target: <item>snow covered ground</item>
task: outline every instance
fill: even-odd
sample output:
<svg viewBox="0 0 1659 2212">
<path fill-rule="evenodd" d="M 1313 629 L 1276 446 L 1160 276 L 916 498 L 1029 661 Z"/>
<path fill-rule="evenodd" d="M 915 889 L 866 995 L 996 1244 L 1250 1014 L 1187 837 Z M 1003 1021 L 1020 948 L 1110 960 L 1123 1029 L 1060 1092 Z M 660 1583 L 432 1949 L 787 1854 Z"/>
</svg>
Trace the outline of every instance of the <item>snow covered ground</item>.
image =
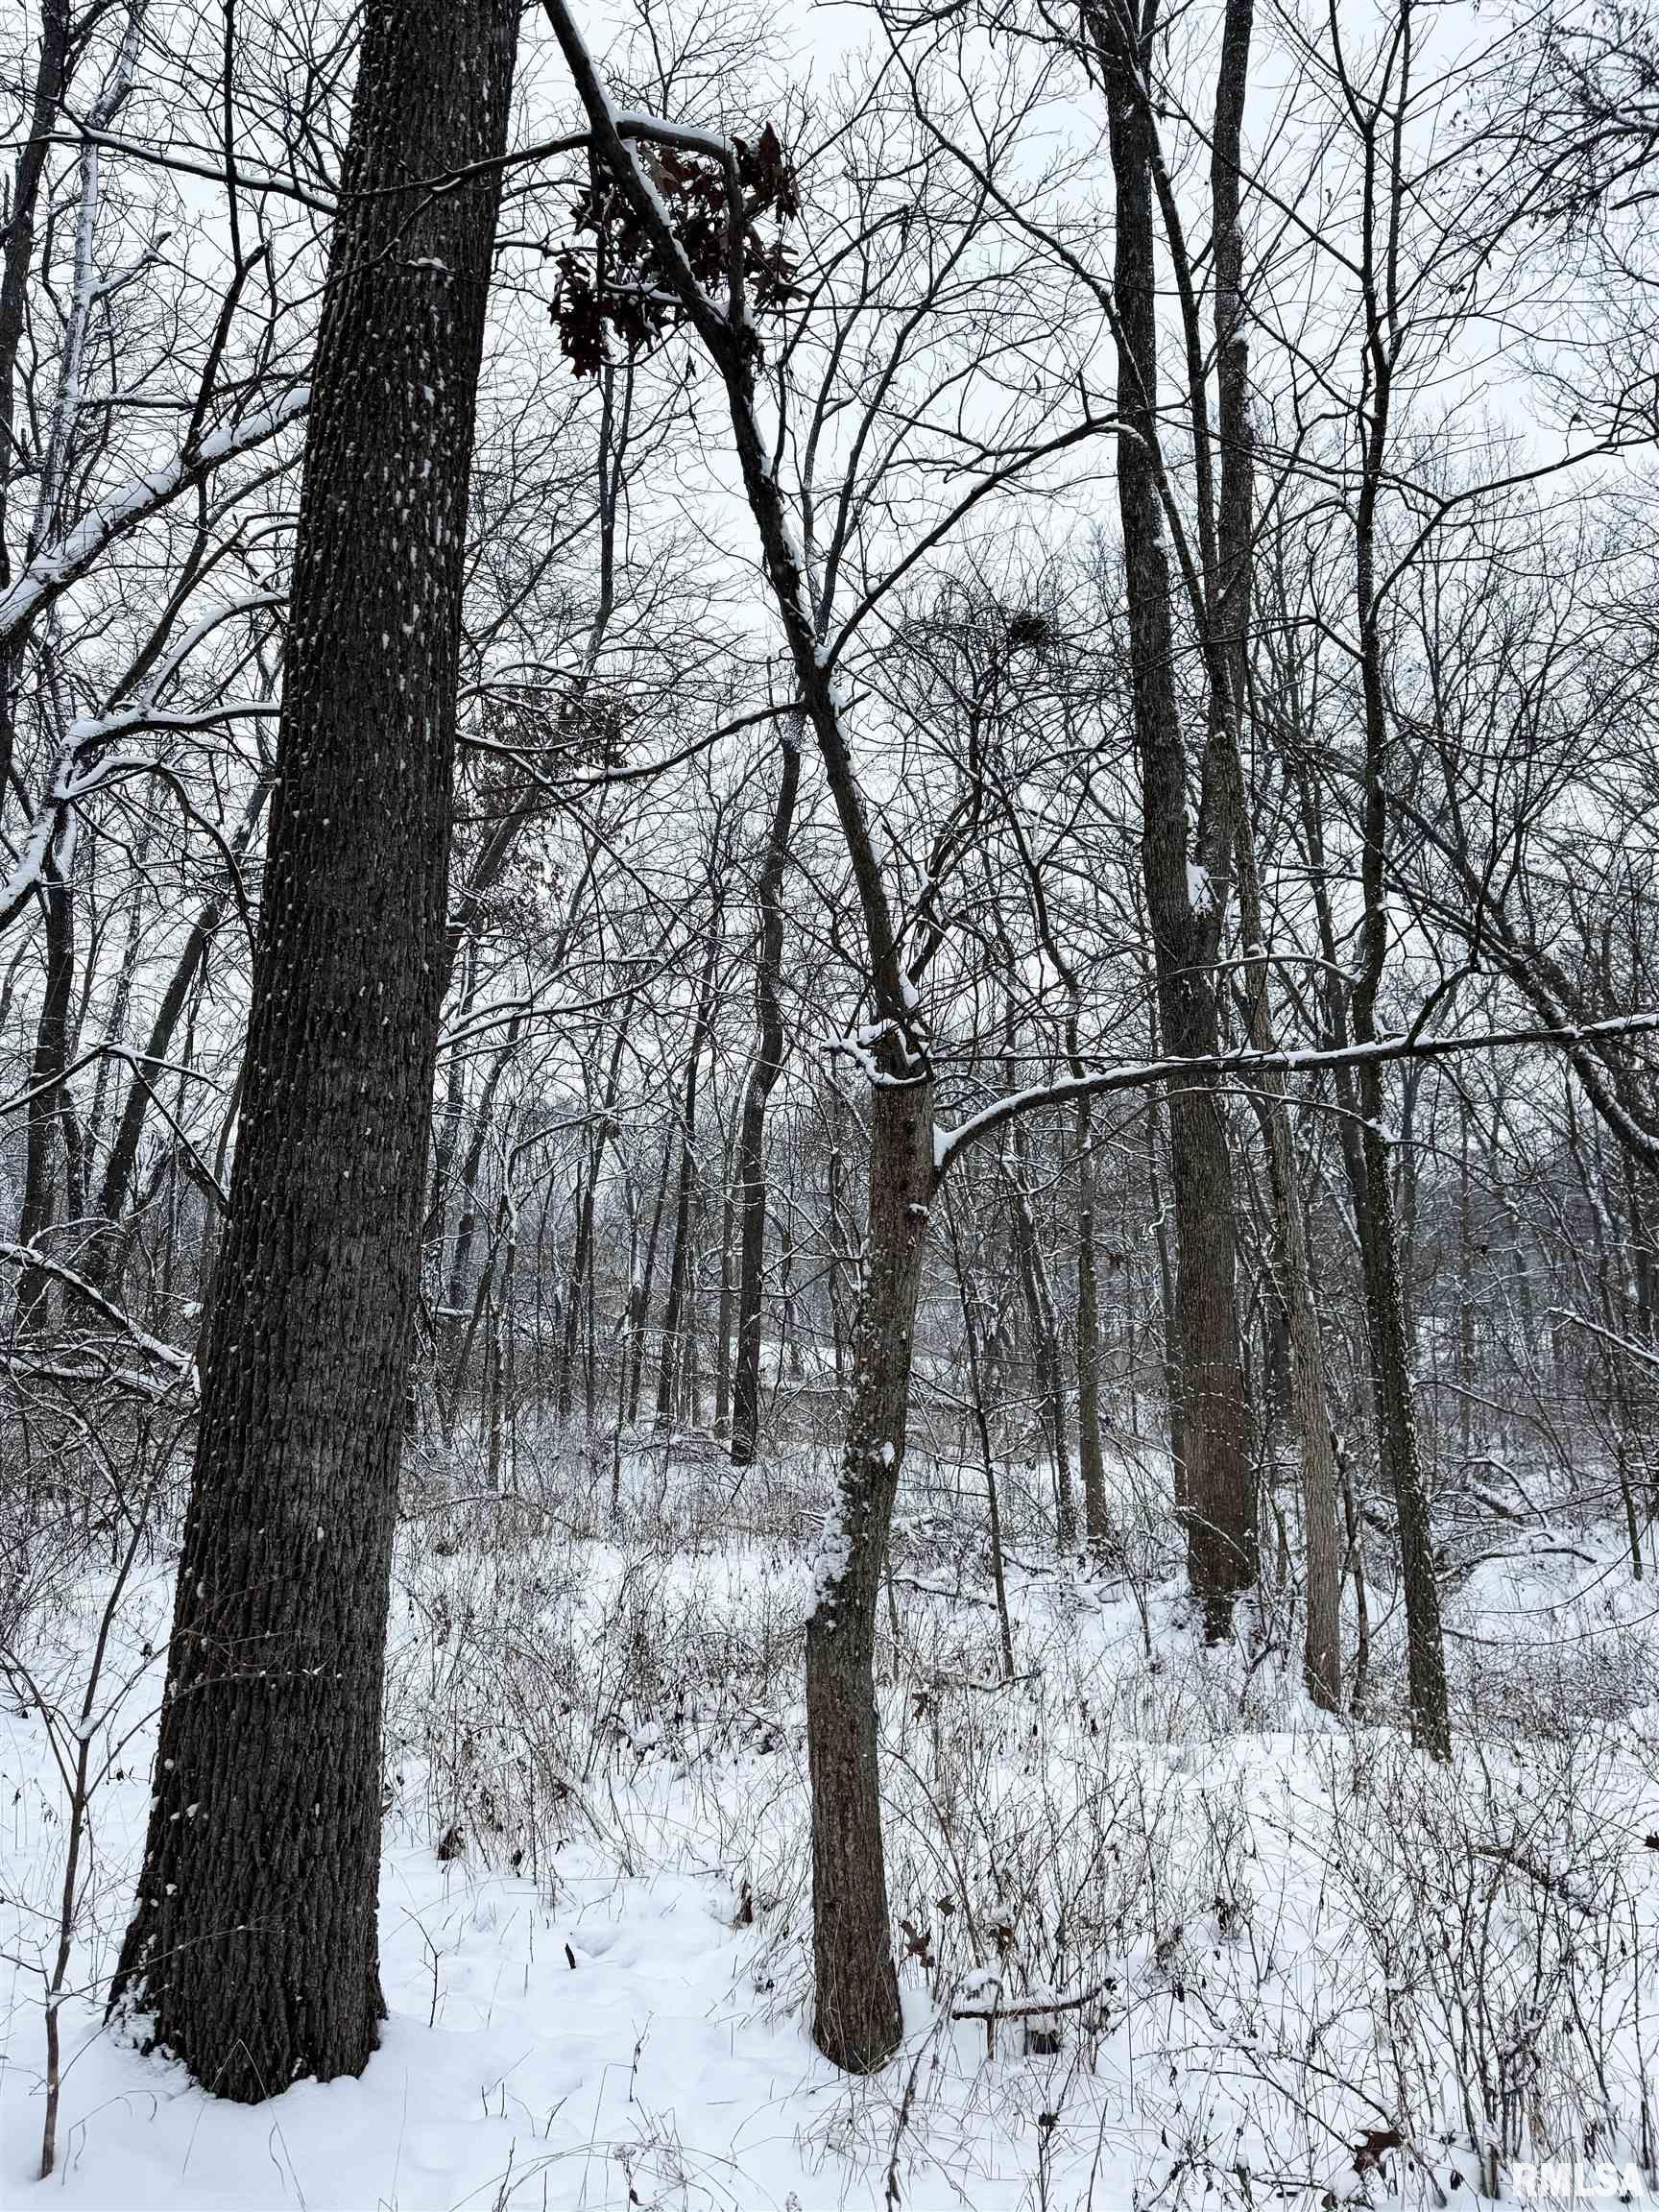
<svg viewBox="0 0 1659 2212">
<path fill-rule="evenodd" d="M 144 1814 L 168 1575 L 156 1560 L 120 1608 L 108 1681 L 132 1680 L 98 1738 L 114 1755 L 92 1809 L 93 1849 L 69 1983 L 58 2175 L 36 2185 L 44 2047 L 38 1959 L 54 1946 L 66 1814 L 39 1714 L 9 1695 L 2 1725 L 0 2201 L 139 2212 L 300 2207 L 330 2212 L 458 2212 L 459 2207 L 972 2207 L 1447 2203 L 1517 2185 L 1518 2160 L 1578 2160 L 1578 2183 L 1652 2159 L 1659 2019 L 1659 1720 L 1648 1593 L 1609 1541 L 1575 1531 L 1575 1557 L 1482 1564 L 1452 1608 L 1462 1749 L 1450 1774 L 1411 1756 L 1393 1722 L 1389 1591 L 1372 1591 L 1376 1724 L 1338 1728 L 1305 1704 L 1277 1622 L 1262 1647 L 1200 1653 L 1154 1544 L 1138 1582 L 1094 1589 L 1071 1570 L 1013 1575 L 1018 1681 L 1003 1685 L 978 1546 L 918 1522 L 901 1538 L 882 1684 L 890 1887 L 910 2033 L 879 2078 L 851 2082 L 819 2060 L 805 2033 L 808 1914 L 799 1625 L 808 1588 L 813 1484 L 780 1478 L 723 1516 L 709 1507 L 728 1477 L 642 1460 L 628 1470 L 619 1520 L 549 1476 L 538 1504 L 422 1505 L 405 1527 L 394 1602 L 381 1928 L 388 2025 L 362 2080 L 301 2084 L 256 2109 L 224 2104 L 101 2032 L 101 1995 L 123 1924 Z M 30 1624 L 32 1671 L 47 1698 L 78 1696 L 108 1580 L 89 1565 Z"/>
</svg>

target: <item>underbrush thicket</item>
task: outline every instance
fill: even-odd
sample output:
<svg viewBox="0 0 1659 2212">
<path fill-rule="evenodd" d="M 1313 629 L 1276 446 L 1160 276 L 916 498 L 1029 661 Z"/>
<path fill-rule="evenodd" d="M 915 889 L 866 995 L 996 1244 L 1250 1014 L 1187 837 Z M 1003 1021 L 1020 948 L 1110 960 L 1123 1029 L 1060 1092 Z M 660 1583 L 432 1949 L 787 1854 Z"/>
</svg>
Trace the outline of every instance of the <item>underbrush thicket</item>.
<svg viewBox="0 0 1659 2212">
<path fill-rule="evenodd" d="M 1370 1709 L 1362 1723 L 1333 1723 L 1301 1694 L 1291 1591 L 1269 1598 L 1232 1646 L 1206 1651 L 1187 1617 L 1154 1470 L 1119 1471 L 1126 1572 L 1103 1579 L 1054 1558 L 1014 1482 L 1005 1511 L 1016 1671 L 1006 1680 L 983 1540 L 949 1466 L 919 1466 L 895 1545 L 878 1665 L 890 1890 L 909 2032 L 902 2057 L 876 2079 L 820 2088 L 789 2120 L 805 2173 L 900 2205 L 966 2202 L 1015 2164 L 1029 2203 L 1450 2202 L 1458 2193 L 1503 2194 L 1517 2160 L 1655 2162 L 1652 2069 L 1659 2045 L 1659 1717 L 1646 1608 L 1627 1570 L 1487 1565 L 1454 1602 L 1460 1749 L 1443 1768 L 1406 1747 L 1386 1585 L 1375 1594 Z M 620 1454 L 527 1437 L 514 1495 L 492 1493 L 466 1454 L 411 1454 L 396 1573 L 385 1743 L 388 1844 L 432 1852 L 464 1883 L 525 1882 L 553 1915 L 571 1863 L 624 1883 L 668 1874 L 697 1879 L 731 1934 L 733 2017 L 786 2031 L 808 2008 L 810 1937 L 801 1634 L 831 1461 L 805 1451 L 735 1476 L 712 1455 L 637 1442 Z M 14 2040 L 29 1999 L 92 1991 L 110 1966 L 132 1868 L 101 1842 L 98 1787 L 146 1771 L 171 1531 L 164 1494 L 132 1544 L 141 1480 L 117 1500 L 55 1497 L 11 1541 L 6 1620 L 15 1883 L 6 1885 L 15 2067 L 36 2063 Z M 666 2159 L 642 2202 L 699 2202 L 684 2158 Z M 67 1908 L 74 1963 L 51 1980 Z M 77 1812 L 74 1753 L 90 1743 Z"/>
</svg>

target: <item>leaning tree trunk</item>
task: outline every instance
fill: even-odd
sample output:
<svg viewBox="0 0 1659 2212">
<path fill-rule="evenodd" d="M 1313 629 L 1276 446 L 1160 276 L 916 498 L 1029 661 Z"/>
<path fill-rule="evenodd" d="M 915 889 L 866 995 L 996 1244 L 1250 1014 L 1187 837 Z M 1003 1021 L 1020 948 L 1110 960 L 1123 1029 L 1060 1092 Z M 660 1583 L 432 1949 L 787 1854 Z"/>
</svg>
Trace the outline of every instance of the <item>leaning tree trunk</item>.
<svg viewBox="0 0 1659 2212">
<path fill-rule="evenodd" d="M 146 1849 L 110 2005 L 150 2015 L 150 2033 L 216 2094 L 253 2103 L 303 2077 L 359 2073 L 377 2042 L 381 1693 L 392 1536 L 416 1300 L 444 952 L 467 497 L 492 249 L 517 26 L 517 0 L 370 0 L 315 365 L 274 803 L 246 1055 L 250 1074 L 208 1333 L 199 1441 L 183 1543 Z M 474 165 L 475 176 L 441 193 L 420 183 Z"/>
<path fill-rule="evenodd" d="M 790 735 L 782 741 L 781 781 L 757 889 L 761 924 L 755 979 L 758 1042 L 743 1101 L 738 1142 L 740 1238 L 736 1362 L 733 1385 L 732 1465 L 742 1469 L 754 1461 L 759 1428 L 764 1252 L 767 1192 L 764 1161 L 764 1130 L 768 1102 L 782 1067 L 784 1042 L 780 1000 L 783 934 L 782 887 L 800 773 L 799 740 Z"/>
<path fill-rule="evenodd" d="M 874 1661 L 877 1608 L 886 1539 L 905 1443 L 914 1327 L 929 1208 L 935 1186 L 932 1078 L 887 1080 L 873 1088 L 868 1224 L 861 1293 L 854 1333 L 853 1385 L 837 1507 L 826 1529 L 806 1634 L 806 1680 L 812 1827 L 816 2000 L 813 2035 L 818 2047 L 845 2069 L 867 2072 L 886 2059 L 900 2041 L 902 2023 L 889 1927 L 878 1791 Z"/>
<path fill-rule="evenodd" d="M 872 1070 L 872 1166 L 870 1226 L 854 1357 L 855 1371 L 835 1527 L 807 1631 L 807 1704 L 814 1870 L 815 2040 L 831 2061 L 858 2071 L 879 2064 L 898 2046 L 902 2026 L 888 1928 L 877 1768 L 873 1660 L 875 1614 L 905 1432 L 913 1323 L 934 1172 L 931 1073 L 922 1016 L 850 742 L 843 697 L 820 642 L 813 593 L 757 410 L 757 349 L 740 284 L 723 311 L 698 282 L 637 150 L 621 136 L 613 106 L 565 0 L 542 0 L 589 123 L 592 149 L 650 245 L 657 277 L 675 298 L 721 377 L 743 483 L 805 716 L 816 739 L 844 840 L 864 926 L 867 977 L 879 1031 Z M 743 265 L 742 209 L 734 195 L 727 226 L 733 271 Z"/>
</svg>

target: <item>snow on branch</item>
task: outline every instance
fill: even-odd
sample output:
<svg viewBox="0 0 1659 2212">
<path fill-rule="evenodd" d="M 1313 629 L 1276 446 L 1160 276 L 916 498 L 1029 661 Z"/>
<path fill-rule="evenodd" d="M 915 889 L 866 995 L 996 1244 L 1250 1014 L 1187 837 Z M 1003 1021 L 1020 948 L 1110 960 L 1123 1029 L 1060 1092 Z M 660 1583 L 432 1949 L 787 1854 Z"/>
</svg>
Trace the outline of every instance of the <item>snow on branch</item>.
<svg viewBox="0 0 1659 2212">
<path fill-rule="evenodd" d="M 1271 1052 L 1245 1050 L 1201 1058 L 1173 1057 L 1125 1065 L 1008 1094 L 951 1128 L 935 1126 L 934 1166 L 941 1177 L 960 1151 L 1024 1114 L 1081 1099 L 1200 1076 L 1244 1079 L 1260 1074 L 1310 1074 L 1369 1063 L 1443 1057 L 1457 1053 L 1535 1045 L 1568 1048 L 1659 1031 L 1659 1011 L 1647 1011 L 1594 1023 L 1532 1026 L 1462 1035 L 1421 1035 L 1414 1031 L 1339 1048 L 1288 1049 Z"/>
<path fill-rule="evenodd" d="M 90 511 L 59 540 L 39 550 L 0 597 L 0 653 L 11 647 L 53 600 L 90 572 L 107 550 L 222 466 L 271 442 L 303 415 L 309 400 L 309 387 L 298 386 L 271 407 L 249 416 L 181 448 L 169 462 L 137 477 Z"/>
<path fill-rule="evenodd" d="M 40 1272 L 70 1290 L 93 1311 L 111 1324 L 143 1357 L 182 1380 L 194 1381 L 194 1362 L 189 1355 L 144 1333 L 122 1310 L 80 1275 L 35 1247 L 6 1242 L 0 1244 L 0 1263 Z"/>
</svg>

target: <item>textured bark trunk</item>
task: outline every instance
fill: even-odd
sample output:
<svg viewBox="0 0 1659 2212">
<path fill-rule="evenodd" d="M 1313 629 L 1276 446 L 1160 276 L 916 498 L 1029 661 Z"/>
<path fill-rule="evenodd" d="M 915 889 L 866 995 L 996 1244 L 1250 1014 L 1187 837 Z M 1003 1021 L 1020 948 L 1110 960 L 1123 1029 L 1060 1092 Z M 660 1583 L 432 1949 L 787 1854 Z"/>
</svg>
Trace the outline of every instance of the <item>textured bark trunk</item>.
<svg viewBox="0 0 1659 2212">
<path fill-rule="evenodd" d="M 915 1320 L 930 1203 L 934 1190 L 932 1079 L 886 1082 L 873 1090 L 869 1213 L 862 1285 L 854 1336 L 852 1397 L 836 1508 L 827 1528 L 806 1637 L 806 1678 L 811 1791 L 815 1955 L 814 2041 L 833 2062 L 854 2072 L 881 2064 L 899 2044 L 902 2025 L 889 1926 L 878 1790 L 874 1664 L 876 1615 L 890 1519 L 904 1450 Z"/>
<path fill-rule="evenodd" d="M 374 0 L 364 10 L 357 88 L 315 363 L 274 807 L 247 1046 L 248 1086 L 208 1336 L 198 1449 L 182 1550 L 146 1848 L 110 2004 L 150 2015 L 152 2034 L 215 2094 L 255 2103 L 302 2077 L 359 2073 L 377 2042 L 381 1694 L 391 1547 L 419 1266 L 444 952 L 462 589 L 474 412 L 518 10 L 514 0 Z M 444 193 L 409 185 L 475 163 L 491 166 Z"/>
<path fill-rule="evenodd" d="M 732 1465 L 745 1467 L 755 1458 L 760 1422 L 760 1363 L 767 1193 L 763 1133 L 769 1098 L 782 1068 L 784 1044 L 780 998 L 783 938 L 782 888 L 799 781 L 799 742 L 791 736 L 781 745 L 781 779 L 757 888 L 760 922 L 756 972 L 757 1050 L 744 1097 L 738 1142 L 740 1256 L 737 1311 L 737 1354 L 733 1391 Z"/>
<path fill-rule="evenodd" d="M 831 1248 L 828 1273 L 829 1303 L 830 1308 L 834 1370 L 838 1385 L 845 1381 L 850 1333 L 849 1301 L 845 1286 L 848 1269 L 847 1255 L 852 1248 L 855 1232 L 845 1208 L 845 1155 L 841 1143 L 843 1106 L 838 1094 L 831 1090 L 829 1099 L 830 1148 L 827 1168 L 827 1192 Z"/>
<path fill-rule="evenodd" d="M 855 1377 L 843 1468 L 838 1533 L 807 1631 L 808 1765 L 812 1788 L 816 2038 L 828 2056 L 853 2069 L 876 2066 L 895 2049 L 902 2027 L 887 1921 L 877 1761 L 873 1670 L 875 1611 L 904 1437 L 914 1316 L 933 1172 L 932 1089 L 924 1022 L 865 804 L 838 684 L 821 647 L 814 596 L 757 409 L 757 349 L 740 281 L 722 307 L 697 283 L 638 154 L 620 138 L 614 110 L 565 0 L 542 0 L 588 118 L 594 152 L 651 241 L 657 269 L 720 374 L 745 492 L 805 713 L 818 746 L 856 889 L 878 1035 L 873 1050 L 871 1227 L 854 1358 Z M 745 258 L 733 204 L 731 269 L 740 272 Z"/>
<path fill-rule="evenodd" d="M 1186 1478 L 1182 1455 L 1183 1416 L 1183 1387 L 1174 1261 L 1159 1161 L 1157 1099 L 1149 1097 L 1143 1117 L 1148 1192 L 1159 1274 L 1160 1327 L 1172 1465 L 1172 1491 L 1177 1516 L 1184 1521 L 1187 1502 Z"/>
<path fill-rule="evenodd" d="M 1440 1759 L 1451 1756 L 1451 1726 L 1430 1508 L 1419 1451 L 1389 1159 L 1382 1070 L 1373 1062 L 1361 1064 L 1358 1079 L 1364 1179 L 1356 1196 L 1369 1323 L 1380 1459 L 1396 1506 L 1407 1638 L 1408 1693 L 1414 1741 Z M 1356 1042 L 1369 1043 L 1378 1036 L 1375 1008 L 1387 950 L 1385 761 L 1386 719 L 1377 610 L 1372 592 L 1370 530 L 1374 502 L 1361 498 L 1358 574 L 1367 765 L 1361 881 L 1364 903 L 1360 972 L 1352 1002 Z"/>
</svg>

